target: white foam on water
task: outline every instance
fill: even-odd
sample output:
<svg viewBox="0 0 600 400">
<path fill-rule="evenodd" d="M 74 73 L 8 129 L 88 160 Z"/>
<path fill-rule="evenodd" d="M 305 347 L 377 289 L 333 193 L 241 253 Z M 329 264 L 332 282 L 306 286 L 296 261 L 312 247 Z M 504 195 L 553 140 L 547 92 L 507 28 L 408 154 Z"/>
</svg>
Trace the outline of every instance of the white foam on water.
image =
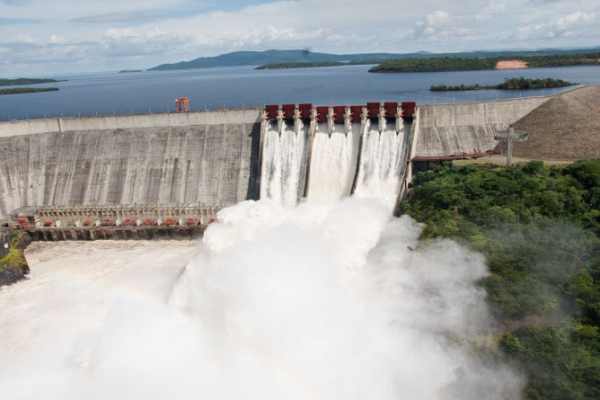
<svg viewBox="0 0 600 400">
<path fill-rule="evenodd" d="M 350 198 L 333 205 L 305 202 L 296 207 L 285 207 L 273 200 L 247 201 L 221 211 L 193 256 L 194 244 L 187 242 L 114 242 L 35 244 L 26 253 L 32 269 L 31 279 L 0 290 L 0 385 L 3 399 L 127 399 L 262 399 L 304 399 L 351 400 L 355 399 L 492 400 L 518 399 L 522 381 L 504 366 L 478 355 L 495 347 L 486 334 L 490 332 L 490 318 L 484 302 L 485 293 L 474 283 L 487 274 L 483 257 L 446 240 L 418 249 L 421 227 L 408 217 L 390 220 L 388 208 L 375 200 Z"/>
</svg>

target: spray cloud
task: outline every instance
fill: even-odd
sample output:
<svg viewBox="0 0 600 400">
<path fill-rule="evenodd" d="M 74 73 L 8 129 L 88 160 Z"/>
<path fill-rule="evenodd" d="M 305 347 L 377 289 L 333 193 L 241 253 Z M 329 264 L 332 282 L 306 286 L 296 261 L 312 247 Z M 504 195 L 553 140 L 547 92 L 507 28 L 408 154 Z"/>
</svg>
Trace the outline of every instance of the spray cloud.
<svg viewBox="0 0 600 400">
<path fill-rule="evenodd" d="M 34 331 L 21 346 L 0 347 L 0 385 L 5 399 L 202 399 L 346 399 L 501 400 L 518 398 L 522 383 L 509 369 L 477 354 L 483 349 L 493 347 L 486 337 L 490 324 L 483 293 L 473 283 L 487 274 L 483 258 L 447 241 L 416 250 L 421 227 L 407 216 L 390 221 L 388 209 L 375 200 L 348 198 L 335 205 L 304 203 L 291 209 L 266 200 L 244 202 L 220 212 L 219 221 L 206 231 L 203 242 L 182 273 L 172 255 L 187 253 L 174 245 L 170 257 L 156 262 L 157 251 L 136 259 L 140 268 L 81 266 L 80 275 L 88 278 L 86 285 L 76 286 L 50 273 L 41 284 L 34 278 L 24 283 L 26 299 L 19 295 L 18 285 L 0 292 L 0 305 L 6 315 L 18 315 L 18 326 L 13 318 L 2 319 L 0 337 L 18 343 L 19 330 Z M 61 307 L 40 307 L 47 296 L 69 296 Z M 48 257 L 41 251 L 29 257 Z M 128 290 L 115 290 L 115 283 Z"/>
</svg>

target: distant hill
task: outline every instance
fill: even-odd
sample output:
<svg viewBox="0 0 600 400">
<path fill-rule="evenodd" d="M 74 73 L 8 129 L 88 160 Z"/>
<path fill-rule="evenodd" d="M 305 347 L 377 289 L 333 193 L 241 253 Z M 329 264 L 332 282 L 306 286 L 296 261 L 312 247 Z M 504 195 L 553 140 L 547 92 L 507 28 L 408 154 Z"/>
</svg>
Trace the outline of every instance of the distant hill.
<svg viewBox="0 0 600 400">
<path fill-rule="evenodd" d="M 589 52 L 590 48 L 584 49 L 552 49 L 507 51 L 485 50 L 471 52 L 451 53 L 432 53 L 422 50 L 415 53 L 396 54 L 392 53 L 379 53 L 345 54 L 341 55 L 306 51 L 307 50 L 278 50 L 256 51 L 241 51 L 229 53 L 213 57 L 201 57 L 190 61 L 186 61 L 170 64 L 163 64 L 147 70 L 175 70 L 235 66 L 260 65 L 280 63 L 309 63 L 332 62 L 368 61 L 383 62 L 389 60 L 411 58 L 434 58 L 441 57 L 464 58 L 503 57 L 572 54 L 579 54 Z"/>
<path fill-rule="evenodd" d="M 382 61 L 394 59 L 419 56 L 415 53 L 405 54 L 379 53 L 361 54 L 351 54 L 341 55 L 311 52 L 303 50 L 269 50 L 260 52 L 256 51 L 242 51 L 229 53 L 214 57 L 202 57 L 189 61 L 184 61 L 172 64 L 164 64 L 148 69 L 151 70 L 173 70 L 218 67 L 256 65 L 279 63 L 320 62 L 336 62 L 367 60 Z"/>
</svg>

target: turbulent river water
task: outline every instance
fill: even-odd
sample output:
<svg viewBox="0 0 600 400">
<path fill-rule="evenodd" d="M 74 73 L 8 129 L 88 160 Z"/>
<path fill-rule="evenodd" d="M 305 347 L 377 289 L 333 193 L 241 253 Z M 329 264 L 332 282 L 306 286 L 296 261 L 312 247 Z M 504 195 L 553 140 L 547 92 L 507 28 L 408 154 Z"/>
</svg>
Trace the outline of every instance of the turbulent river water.
<svg viewBox="0 0 600 400">
<path fill-rule="evenodd" d="M 409 218 L 391 219 L 387 205 L 372 199 L 347 198 L 334 204 L 306 202 L 294 207 L 283 206 L 273 200 L 250 201 L 222 210 L 218 222 L 209 227 L 201 243 L 164 241 L 151 242 L 35 243 L 26 252 L 32 271 L 30 279 L 0 290 L 0 385 L 3 399 L 217 399 L 363 399 L 486 400 L 517 399 L 523 379 L 496 360 L 494 346 L 487 335 L 493 329 L 482 291 L 473 283 L 487 274 L 483 258 L 447 241 L 419 248 L 420 226 Z"/>
</svg>

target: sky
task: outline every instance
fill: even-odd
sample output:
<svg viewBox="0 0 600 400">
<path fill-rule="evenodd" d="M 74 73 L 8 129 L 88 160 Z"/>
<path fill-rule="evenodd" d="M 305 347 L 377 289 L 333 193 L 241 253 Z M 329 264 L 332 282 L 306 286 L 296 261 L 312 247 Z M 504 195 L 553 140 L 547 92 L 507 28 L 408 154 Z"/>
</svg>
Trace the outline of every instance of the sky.
<svg viewBox="0 0 600 400">
<path fill-rule="evenodd" d="M 241 50 L 302 49 L 339 54 L 380 52 L 407 53 L 418 51 L 445 52 L 503 49 L 576 48 L 600 46 L 600 2 L 596 0 L 366 0 L 297 0 L 289 1 L 233 0 L 225 1 L 205 0 L 0 0 L 0 77 L 34 76 L 149 68 L 160 64 L 184 61 Z"/>
</svg>

